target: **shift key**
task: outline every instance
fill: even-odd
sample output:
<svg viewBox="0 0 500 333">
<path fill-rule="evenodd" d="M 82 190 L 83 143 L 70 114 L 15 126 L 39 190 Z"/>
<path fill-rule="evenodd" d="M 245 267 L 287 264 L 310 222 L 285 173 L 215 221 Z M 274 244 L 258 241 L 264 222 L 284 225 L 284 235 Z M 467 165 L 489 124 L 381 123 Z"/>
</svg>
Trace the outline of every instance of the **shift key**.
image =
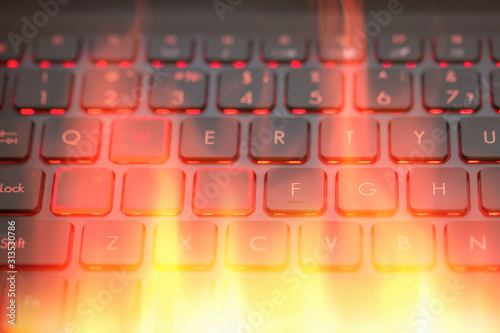
<svg viewBox="0 0 500 333">
<path fill-rule="evenodd" d="M 28 215 L 35 214 L 40 210 L 41 206 L 45 176 L 44 172 L 40 169 L 36 168 L 21 168 L 9 166 L 0 167 L 0 214 L 17 214 Z"/>
</svg>

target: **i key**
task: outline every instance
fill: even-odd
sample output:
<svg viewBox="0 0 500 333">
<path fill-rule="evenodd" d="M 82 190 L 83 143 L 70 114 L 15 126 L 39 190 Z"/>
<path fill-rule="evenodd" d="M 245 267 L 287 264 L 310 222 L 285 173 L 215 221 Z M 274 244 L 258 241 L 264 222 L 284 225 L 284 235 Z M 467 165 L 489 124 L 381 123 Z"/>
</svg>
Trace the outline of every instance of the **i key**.
<svg viewBox="0 0 500 333">
<path fill-rule="evenodd" d="M 35 168 L 21 168 L 10 166 L 2 166 L 0 169 L 0 214 L 15 214 L 30 215 L 35 214 L 40 211 L 41 206 L 45 181 L 45 174 L 41 169 Z"/>
<path fill-rule="evenodd" d="M 303 163 L 308 159 L 309 153 L 310 131 L 310 126 L 308 120 L 296 118 L 260 117 L 251 122 L 250 127 L 250 133 L 249 154 L 252 159 L 258 163 Z"/>
<path fill-rule="evenodd" d="M 362 70 L 357 73 L 355 80 L 355 103 L 357 108 L 362 111 L 405 111 L 410 109 L 412 105 L 412 78 L 409 72 L 405 70 L 389 69 L 371 69 L 367 70 Z"/>
<path fill-rule="evenodd" d="M 57 33 L 58 34 L 46 35 L 42 36 L 36 41 L 35 48 L 35 60 L 39 62 L 44 61 L 56 62 L 71 61 L 76 61 L 79 50 L 79 42 L 78 37 L 75 36 Z"/>
<path fill-rule="evenodd" d="M 183 121 L 181 127 L 180 148 L 179 155 L 186 163 L 231 163 L 237 160 L 239 156 L 240 128 L 240 124 L 236 119 L 214 118 L 191 118 Z"/>
<path fill-rule="evenodd" d="M 2 117 L 0 119 L 0 163 L 21 163 L 29 158 L 34 126 L 33 121 L 16 117 Z"/>
<path fill-rule="evenodd" d="M 272 61 L 283 62 L 290 62 L 294 60 L 303 61 L 307 58 L 307 44 L 303 37 L 296 35 L 282 34 L 267 37 L 264 41 L 263 52 L 263 60 L 266 62 Z"/>
<path fill-rule="evenodd" d="M 468 69 L 450 69 L 441 68 L 437 69 L 430 69 L 424 72 L 423 80 L 424 105 L 432 113 L 438 113 L 445 111 L 478 110 L 480 106 L 479 74 L 474 70 Z"/>
<path fill-rule="evenodd" d="M 446 121 L 440 118 L 396 118 L 391 121 L 389 126 L 390 130 L 390 155 L 393 160 L 400 163 L 411 162 L 438 163 L 446 161 L 449 157 L 449 146 L 448 125 Z"/>
<path fill-rule="evenodd" d="M 60 109 L 65 110 L 69 107 L 72 88 L 72 74 L 64 70 L 51 70 L 42 69 L 38 70 L 23 70 L 18 75 L 16 87 L 15 107 L 20 110 L 25 109 L 31 109 L 37 111 L 46 111 L 52 109 Z"/>
<path fill-rule="evenodd" d="M 442 34 L 436 37 L 435 42 L 435 57 L 437 61 L 452 62 L 463 62 L 468 61 L 473 62 L 477 62 L 480 56 L 479 49 L 479 43 L 477 37 L 471 34 L 453 33 L 448 34 Z"/>
<path fill-rule="evenodd" d="M 261 70 L 257 69 L 243 70 L 238 70 L 228 70 L 223 72 L 220 77 L 218 102 L 219 106 L 222 110 L 232 110 L 251 111 L 257 109 L 271 110 L 274 106 L 275 84 L 275 79 L 273 74 L 267 69 Z"/>
<path fill-rule="evenodd" d="M 247 62 L 250 55 L 250 44 L 247 37 L 240 35 L 227 34 L 209 38 L 207 42 L 206 51 L 206 59 L 209 63 L 213 61 L 226 63 L 238 61 Z"/>
<path fill-rule="evenodd" d="M 170 121 L 160 118 L 135 118 L 131 119 L 118 120 L 114 123 L 111 141 L 110 154 L 110 158 L 113 162 L 120 163 L 160 163 L 165 162 L 168 158 L 170 141 Z"/>
<path fill-rule="evenodd" d="M 500 118 L 472 118 L 462 119 L 459 124 L 460 134 L 460 152 L 462 159 L 470 163 L 479 161 L 482 162 L 500 162 Z"/>
<path fill-rule="evenodd" d="M 166 70 L 155 72 L 153 79 L 151 94 L 150 103 L 151 108 L 155 109 L 159 114 L 161 110 L 177 111 L 192 109 L 200 110 L 205 108 L 206 103 L 207 85 L 207 78 L 204 72 L 193 70 Z"/>
<path fill-rule="evenodd" d="M 415 215 L 449 215 L 454 216 L 463 215 L 469 210 L 469 179 L 468 174 L 463 168 L 414 168 L 408 174 L 408 208 L 411 213 Z"/>
<path fill-rule="evenodd" d="M 288 215 L 311 215 L 315 216 L 320 215 L 326 210 L 326 175 L 324 171 L 318 168 L 302 168 L 298 169 L 282 168 L 273 168 L 266 173 L 265 184 L 265 207 L 268 214 L 277 216 Z"/>
<path fill-rule="evenodd" d="M 132 70 L 116 70 L 112 69 L 98 70 L 90 70 L 85 77 L 82 95 L 82 107 L 92 114 L 102 113 L 103 111 L 128 113 L 137 108 L 138 100 L 137 88 L 140 82 L 140 75 Z"/>
<path fill-rule="evenodd" d="M 392 34 L 383 34 L 377 41 L 377 50 L 378 60 L 382 62 L 394 62 L 398 63 L 405 62 L 419 62 L 422 58 L 422 44 L 420 39 L 416 34 L 398 33 L 394 33 Z"/>
<path fill-rule="evenodd" d="M 174 62 L 179 61 L 189 61 L 192 56 L 192 41 L 190 37 L 183 35 L 169 33 L 164 35 L 156 35 L 152 37 L 149 50 L 149 57 L 150 61 Z"/>
<path fill-rule="evenodd" d="M 107 61 L 111 62 L 128 61 L 133 61 L 135 57 L 136 47 L 136 42 L 133 36 L 125 36 L 117 34 L 109 34 L 105 35 L 97 36 L 94 40 L 91 56 L 92 61 Z"/>
<path fill-rule="evenodd" d="M 341 109 L 343 104 L 343 82 L 341 73 L 338 70 L 323 68 L 321 69 L 297 69 L 289 72 L 287 82 L 287 107 L 290 109 L 304 109 L 308 111 L 331 110 L 337 111 Z"/>
</svg>

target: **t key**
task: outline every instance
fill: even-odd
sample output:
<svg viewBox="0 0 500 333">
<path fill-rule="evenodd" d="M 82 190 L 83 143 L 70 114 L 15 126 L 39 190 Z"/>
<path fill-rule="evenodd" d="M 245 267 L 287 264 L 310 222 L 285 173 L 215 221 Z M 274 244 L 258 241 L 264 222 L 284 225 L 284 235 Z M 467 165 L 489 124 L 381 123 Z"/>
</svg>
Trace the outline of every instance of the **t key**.
<svg viewBox="0 0 500 333">
<path fill-rule="evenodd" d="M 356 107 L 363 111 L 402 111 L 409 110 L 412 105 L 412 79 L 410 74 L 406 70 L 386 69 L 381 70 L 375 69 L 359 71 L 356 76 L 355 93 L 355 99 Z"/>
<path fill-rule="evenodd" d="M 462 119 L 459 124 L 460 132 L 460 151 L 462 159 L 469 162 L 481 161 L 482 162 L 500 162 L 500 119 L 496 118 L 468 118 L 466 119 Z"/>
<path fill-rule="evenodd" d="M 19 73 L 16 88 L 15 107 L 18 109 L 26 109 L 41 110 L 45 111 L 51 109 L 62 109 L 66 110 L 69 107 L 72 87 L 72 74 L 64 70 L 51 70 L 41 69 L 39 70 L 24 70 Z"/>
<path fill-rule="evenodd" d="M 450 69 L 441 68 L 437 69 L 430 69 L 424 72 L 423 80 L 424 105 L 432 113 L 439 113 L 443 111 L 478 110 L 480 106 L 479 75 L 476 71 L 469 69 Z"/>
<path fill-rule="evenodd" d="M 267 69 L 262 70 L 256 69 L 249 70 L 227 70 L 220 75 L 220 82 L 218 103 L 220 108 L 224 110 L 229 109 L 233 109 L 245 111 L 251 111 L 257 109 L 263 109 L 270 110 L 274 106 L 275 84 L 275 79 L 273 74 Z"/>
</svg>

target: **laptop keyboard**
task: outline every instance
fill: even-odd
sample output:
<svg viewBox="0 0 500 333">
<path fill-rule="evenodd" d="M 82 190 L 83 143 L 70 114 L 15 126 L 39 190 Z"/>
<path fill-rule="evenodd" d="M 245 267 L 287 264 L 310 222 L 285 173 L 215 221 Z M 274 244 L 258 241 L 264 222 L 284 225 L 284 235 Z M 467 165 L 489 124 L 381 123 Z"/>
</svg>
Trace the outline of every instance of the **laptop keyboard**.
<svg viewBox="0 0 500 333">
<path fill-rule="evenodd" d="M 283 34 L 264 36 L 223 34 L 200 36 L 176 34 L 79 36 L 63 34 L 43 35 L 17 50 L 6 40 L 0 40 L 0 234 L 0 263 L 4 269 L 1 332 L 305 332 L 298 323 L 321 320 L 344 332 L 372 332 L 367 324 L 348 321 L 355 313 L 381 315 L 368 304 L 398 308 L 405 314 L 391 318 L 383 332 L 415 332 L 424 327 L 409 320 L 414 310 L 436 298 L 444 284 L 458 295 L 461 284 L 452 279 L 472 277 L 467 306 L 448 309 L 456 315 L 495 298 L 498 292 L 488 287 L 499 282 L 500 240 L 500 115 L 500 37 L 456 32 L 426 36 L 399 32 L 380 34 L 364 48 L 340 35 L 321 39 L 311 36 Z M 16 299 L 16 326 L 7 323 L 11 299 Z M 322 294 L 337 286 L 332 300 L 321 302 Z M 405 299 L 377 293 L 390 288 Z M 323 308 L 314 315 L 308 307 L 311 301 Z M 427 286 L 430 291 L 416 296 L 413 291 Z M 440 323 L 433 332 L 447 332 Z"/>
</svg>

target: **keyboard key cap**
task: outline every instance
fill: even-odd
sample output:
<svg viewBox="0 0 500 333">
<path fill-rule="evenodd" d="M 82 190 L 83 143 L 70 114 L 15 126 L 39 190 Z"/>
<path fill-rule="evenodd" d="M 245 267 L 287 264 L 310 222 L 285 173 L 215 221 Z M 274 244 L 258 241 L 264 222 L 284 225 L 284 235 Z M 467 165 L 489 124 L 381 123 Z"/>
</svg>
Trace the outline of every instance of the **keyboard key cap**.
<svg viewBox="0 0 500 333">
<path fill-rule="evenodd" d="M 376 69 L 364 70 L 358 72 L 355 79 L 356 83 L 355 88 L 355 103 L 357 108 L 362 111 L 404 111 L 409 110 L 412 106 L 412 76 L 407 70 L 385 69 L 380 70 Z"/>
<path fill-rule="evenodd" d="M 137 108 L 139 97 L 137 92 L 140 82 L 140 75 L 132 70 L 118 70 L 110 69 L 102 70 L 99 69 L 95 70 L 90 70 L 85 77 L 82 95 L 82 107 L 92 114 L 104 112 L 102 111 L 128 113 Z"/>
<path fill-rule="evenodd" d="M 45 174 L 41 169 L 35 168 L 21 168 L 13 166 L 0 166 L 0 214 L 15 214 L 30 215 L 37 214 L 41 208 L 45 178 Z"/>
<path fill-rule="evenodd" d="M 240 123 L 234 119 L 210 118 L 191 118 L 183 121 L 181 127 L 180 148 L 179 155 L 184 162 L 191 163 L 231 163 L 236 161 L 239 157 L 240 127 Z"/>
<path fill-rule="evenodd" d="M 494 118 L 468 118 L 466 119 L 462 119 L 459 124 L 460 132 L 460 153 L 463 160 L 470 162 L 474 162 L 478 161 L 485 162 L 500 162 L 500 119 Z M 497 135 L 499 136 L 497 141 Z"/>
<path fill-rule="evenodd" d="M 35 52 L 35 61 L 39 62 L 44 61 L 56 62 L 71 61 L 76 61 L 79 51 L 79 41 L 78 37 L 71 35 L 57 33 L 55 34 L 41 36 L 37 41 L 36 40 L 34 54 Z"/>
<path fill-rule="evenodd" d="M 54 163 L 91 163 L 96 161 L 99 155 L 102 127 L 101 121 L 96 119 L 74 118 L 59 118 L 55 119 L 50 119 L 45 122 L 41 152 L 41 156 L 45 162 Z"/>
<path fill-rule="evenodd" d="M 122 205 L 122 212 L 127 215 L 159 215 L 170 216 L 177 215 L 183 210 L 184 200 L 185 174 L 179 169 L 159 168 L 131 168 L 126 171 L 124 179 Z"/>
<path fill-rule="evenodd" d="M 143 241 L 145 228 L 143 224 L 137 221 L 125 220 L 127 221 L 91 221 L 86 223 L 84 227 L 83 232 L 81 255 L 81 261 L 84 266 L 90 269 L 110 269 L 119 267 L 132 268 L 136 268 L 140 263 L 142 255 Z"/>
<path fill-rule="evenodd" d="M 192 57 L 192 41 L 190 37 L 183 35 L 169 33 L 169 34 L 153 36 L 150 43 L 149 56 L 150 61 L 176 62 L 177 61 L 190 61 Z"/>
<path fill-rule="evenodd" d="M 0 62 L 5 63 L 11 60 L 15 60 L 20 61 L 22 57 L 24 50 L 24 43 L 12 43 L 6 35 L 0 37 Z"/>
<path fill-rule="evenodd" d="M 424 105 L 432 113 L 438 113 L 445 111 L 478 110 L 480 106 L 479 81 L 479 76 L 476 71 L 469 69 L 447 69 L 441 68 L 439 69 L 430 69 L 424 72 L 423 80 Z"/>
<path fill-rule="evenodd" d="M 408 175 L 408 208 L 411 213 L 417 215 L 450 215 L 454 216 L 466 214 L 469 208 L 469 179 L 468 174 L 463 168 L 415 168 L 410 171 Z"/>
<path fill-rule="evenodd" d="M 500 36 L 494 36 L 491 40 L 491 57 L 493 61 L 498 62 L 500 61 Z"/>
<path fill-rule="evenodd" d="M 396 118 L 391 121 L 389 126 L 390 130 L 390 155 L 393 160 L 400 163 L 404 163 L 409 162 L 414 163 L 418 163 L 422 162 L 427 163 L 437 163 L 444 162 L 450 157 L 449 144 L 448 123 L 444 120 L 440 118 Z"/>
<path fill-rule="evenodd" d="M 8 117 L 0 117 L 0 163 L 20 163 L 26 161 L 30 154 L 34 126 L 33 121 L 27 119 Z"/>
<path fill-rule="evenodd" d="M 435 42 L 435 57 L 437 61 L 452 62 L 462 62 L 469 61 L 474 62 L 478 61 L 480 56 L 479 49 L 479 42 L 476 36 L 470 34 L 454 33 L 450 33 L 448 34 L 442 34 L 436 37 Z"/>
<path fill-rule="evenodd" d="M 135 37 L 116 34 L 109 34 L 105 35 L 97 36 L 94 40 L 91 56 L 92 61 L 107 61 L 111 62 L 128 61 L 133 61 L 135 57 L 136 47 L 136 42 L 134 38 Z"/>
<path fill-rule="evenodd" d="M 131 119 L 118 120 L 114 123 L 111 141 L 110 158 L 113 162 L 120 163 L 164 163 L 168 158 L 170 141 L 170 121 L 160 118 L 135 118 Z"/>
<path fill-rule="evenodd" d="M 500 111 L 500 70 L 493 70 L 491 76 L 491 101 L 494 109 L 498 111 Z"/>
<path fill-rule="evenodd" d="M 500 245 L 498 242 L 500 235 L 500 224 L 496 221 L 455 221 L 447 224 L 445 228 L 446 251 L 448 263 L 457 270 L 491 270 L 498 271 L 500 268 Z"/>
<path fill-rule="evenodd" d="M 61 109 L 65 110 L 69 108 L 72 89 L 72 84 L 73 80 L 72 75 L 69 71 L 63 70 L 57 70 L 38 69 L 34 70 L 23 70 L 18 74 L 16 87 L 15 106 L 18 109 L 48 110 L 51 109 Z"/>
<path fill-rule="evenodd" d="M 264 39 L 263 50 L 263 60 L 266 62 L 272 61 L 283 62 L 290 62 L 294 60 L 301 61 L 305 61 L 307 57 L 307 42 L 301 35 L 296 35 L 280 34 L 282 35 L 277 35 L 269 36 Z"/>
<path fill-rule="evenodd" d="M 277 216 L 286 215 L 322 215 L 326 209 L 327 189 L 326 191 L 327 180 L 325 172 L 318 168 L 300 168 L 296 169 L 286 168 L 273 168 L 266 173 L 265 186 L 265 209 L 268 214 Z"/>
<path fill-rule="evenodd" d="M 345 35 L 329 35 L 319 39 L 319 56 L 322 62 L 360 62 L 365 59 L 367 52 L 366 45 L 363 43 L 356 43 L 352 38 Z"/>
<path fill-rule="evenodd" d="M 431 223 L 422 221 L 388 221 L 375 223 L 373 227 L 373 259 L 376 266 L 384 270 L 399 269 L 428 269 L 432 267 L 435 262 L 435 236 L 434 227 Z"/>
<path fill-rule="evenodd" d="M 61 328 L 64 308 L 67 290 L 67 284 L 65 279 L 59 276 L 48 273 L 37 273 L 19 272 L 16 278 L 16 293 L 15 298 L 8 297 L 9 289 L 9 283 L 4 283 L 2 302 L 0 313 L 3 319 L 0 324 L 0 329 L 4 332 L 22 332 L 58 332 Z M 10 302 L 15 299 L 15 327 L 8 322 L 10 310 L 8 308 Z"/>
<path fill-rule="evenodd" d="M 107 273 L 102 275 L 96 273 L 78 281 L 73 321 L 78 323 L 79 332 L 84 333 L 109 332 L 134 332 L 136 328 L 139 311 L 139 298 L 140 286 L 138 280 L 128 276 L 126 272 L 118 272 L 111 274 Z"/>
<path fill-rule="evenodd" d="M 203 168 L 196 172 L 194 184 L 193 210 L 196 214 L 204 216 L 214 215 L 227 216 L 235 216 L 248 215 L 253 212 L 255 204 L 255 175 L 252 170 L 243 168 Z"/>
<path fill-rule="evenodd" d="M 3 217 L 0 221 L 0 265 L 4 266 L 8 266 L 8 249 L 10 246 L 8 236 L 10 221 L 14 221 L 16 239 L 14 245 L 16 253 L 15 263 L 17 267 L 24 267 L 33 268 L 40 267 L 61 268 L 65 266 L 69 263 L 70 255 L 70 250 L 73 234 L 73 227 L 69 222 L 58 220 L 38 220 L 34 221 L 26 219 L 10 218 Z"/>
<path fill-rule="evenodd" d="M 155 234 L 154 253 L 153 257 L 155 264 L 163 269 L 205 270 L 211 268 L 215 262 L 217 228 L 214 223 L 206 221 L 198 221 L 194 222 L 190 221 L 163 222 L 157 225 Z"/>
<path fill-rule="evenodd" d="M 482 211 L 485 215 L 496 216 L 500 216 L 500 201 L 497 199 L 500 198 L 500 169 L 496 168 L 483 168 L 479 173 L 479 185 L 480 203 L 480 207 Z"/>
<path fill-rule="evenodd" d="M 162 110 L 177 111 L 191 109 L 201 110 L 205 108 L 207 95 L 207 76 L 202 72 L 194 70 L 164 70 L 153 73 L 153 85 L 151 91 L 150 106 L 158 112 L 160 108 Z"/>
<path fill-rule="evenodd" d="M 250 44 L 248 38 L 242 35 L 222 34 L 222 35 L 209 38 L 206 47 L 206 60 L 210 62 L 214 61 L 223 63 L 240 61 L 247 62 L 250 56 Z"/>
<path fill-rule="evenodd" d="M 327 163 L 373 163 L 378 159 L 379 153 L 379 126 L 377 121 L 369 118 L 345 118 L 341 119 L 328 118 L 321 121 L 320 126 L 320 142 L 319 153 L 322 160 Z"/>
<path fill-rule="evenodd" d="M 275 84 L 275 80 L 274 76 L 268 69 L 260 70 L 256 69 L 246 70 L 239 70 L 235 69 L 222 72 L 219 83 L 219 87 L 218 104 L 221 109 L 234 109 L 244 111 L 251 111 L 257 109 L 271 110 L 274 106 Z"/>
<path fill-rule="evenodd" d="M 52 203 L 52 213 L 59 215 L 105 215 L 111 210 L 114 182 L 114 174 L 110 169 L 102 168 L 59 168 L 55 176 Z"/>
<path fill-rule="evenodd" d="M 336 186 L 336 203 L 339 214 L 346 216 L 361 216 L 365 215 L 374 216 L 385 216 L 394 214 L 396 212 L 398 205 L 397 195 L 398 191 L 398 178 L 396 173 L 393 169 L 383 168 L 357 169 L 350 168 L 343 168 L 337 173 Z"/>
<path fill-rule="evenodd" d="M 227 235 L 226 262 L 231 268 L 239 270 L 249 270 L 260 269 L 275 270 L 284 268 L 288 261 L 289 233 L 289 227 L 286 223 L 279 221 L 253 222 L 244 221 L 232 222 L 228 227 Z"/>
<path fill-rule="evenodd" d="M 310 127 L 309 123 L 306 119 L 293 118 L 259 117 L 252 121 L 250 125 L 250 142 L 249 153 L 251 158 L 258 163 L 301 163 L 306 162 L 309 157 Z"/>
<path fill-rule="evenodd" d="M 387 34 L 382 34 L 376 43 L 378 60 L 382 62 L 393 62 L 397 63 L 406 62 L 420 62 L 422 58 L 422 42 L 418 35 L 398 32 L 399 33 Z"/>
<path fill-rule="evenodd" d="M 304 109 L 308 111 L 319 111 L 323 110 L 336 111 L 342 109 L 344 92 L 342 76 L 339 70 L 321 68 L 323 69 L 297 69 L 289 72 L 287 82 L 287 96 L 286 100 L 288 109 Z"/>
<path fill-rule="evenodd" d="M 362 251 L 362 230 L 360 224 L 353 222 L 334 222 L 314 221 L 305 223 L 300 226 L 299 239 L 299 258 L 302 268 L 309 271 L 324 270 L 352 270 L 358 267 L 361 263 Z"/>
</svg>

